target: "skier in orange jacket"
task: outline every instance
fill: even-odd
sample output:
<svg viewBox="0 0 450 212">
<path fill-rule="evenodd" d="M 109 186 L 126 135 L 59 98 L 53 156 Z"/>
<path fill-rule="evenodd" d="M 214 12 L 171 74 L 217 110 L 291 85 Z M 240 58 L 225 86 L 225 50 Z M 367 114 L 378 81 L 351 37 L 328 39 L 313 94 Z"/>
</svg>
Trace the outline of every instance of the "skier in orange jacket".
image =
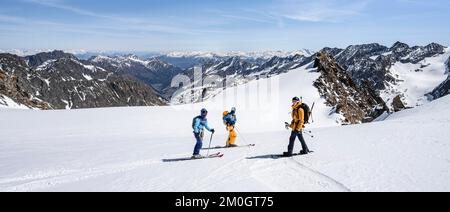
<svg viewBox="0 0 450 212">
<path fill-rule="evenodd" d="M 305 112 L 302 108 L 302 103 L 298 97 L 294 97 L 292 100 L 292 121 L 290 127 L 292 130 L 289 142 L 288 151 L 284 153 L 284 156 L 292 156 L 296 138 L 298 137 L 300 141 L 302 146 L 302 150 L 300 153 L 301 155 L 310 153 L 310 151 L 304 139 L 303 134 L 305 116 Z"/>
</svg>

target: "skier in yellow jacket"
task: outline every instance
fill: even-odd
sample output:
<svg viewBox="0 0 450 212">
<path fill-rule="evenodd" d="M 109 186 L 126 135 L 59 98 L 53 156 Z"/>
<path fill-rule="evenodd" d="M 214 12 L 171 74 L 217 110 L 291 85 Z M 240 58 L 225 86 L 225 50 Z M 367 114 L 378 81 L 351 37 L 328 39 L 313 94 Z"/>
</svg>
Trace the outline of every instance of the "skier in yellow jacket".
<svg viewBox="0 0 450 212">
<path fill-rule="evenodd" d="M 290 127 L 292 131 L 289 142 L 288 150 L 289 151 L 284 153 L 284 156 L 291 156 L 293 155 L 293 151 L 296 138 L 298 137 L 300 141 L 302 146 L 302 150 L 299 154 L 306 154 L 310 153 L 310 152 L 306 143 L 303 136 L 304 122 L 304 115 L 305 117 L 304 111 L 301 106 L 302 106 L 302 103 L 298 97 L 294 97 L 292 101 L 292 121 Z"/>
<path fill-rule="evenodd" d="M 223 119 L 225 126 L 226 124 L 226 129 L 229 133 L 229 136 L 226 143 L 226 147 L 237 147 L 237 145 L 235 143 L 237 138 L 237 134 L 235 130 L 235 125 L 237 120 L 236 117 L 236 109 L 237 108 L 233 107 L 230 112 L 226 111 L 223 114 Z"/>
</svg>

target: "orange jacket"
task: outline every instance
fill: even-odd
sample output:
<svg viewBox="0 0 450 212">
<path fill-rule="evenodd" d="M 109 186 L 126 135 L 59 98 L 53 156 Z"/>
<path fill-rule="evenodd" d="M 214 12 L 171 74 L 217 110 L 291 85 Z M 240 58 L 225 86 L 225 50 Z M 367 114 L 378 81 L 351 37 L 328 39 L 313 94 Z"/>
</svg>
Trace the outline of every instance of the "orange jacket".
<svg viewBox="0 0 450 212">
<path fill-rule="evenodd" d="M 292 119 L 293 119 L 290 126 L 294 131 L 301 131 L 304 127 L 304 111 L 301 106 L 302 104 L 302 102 L 300 102 L 292 106 Z"/>
</svg>

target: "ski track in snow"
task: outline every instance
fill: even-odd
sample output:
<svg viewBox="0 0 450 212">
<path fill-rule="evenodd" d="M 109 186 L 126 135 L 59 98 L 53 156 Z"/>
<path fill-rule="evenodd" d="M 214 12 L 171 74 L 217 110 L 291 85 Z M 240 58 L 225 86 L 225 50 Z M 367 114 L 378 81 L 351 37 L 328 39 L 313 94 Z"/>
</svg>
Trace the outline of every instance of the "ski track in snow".
<svg viewBox="0 0 450 212">
<path fill-rule="evenodd" d="M 143 160 L 130 163 L 123 164 L 119 164 L 112 166 L 108 166 L 97 168 L 88 169 L 82 170 L 66 170 L 43 172 L 43 173 L 27 175 L 23 177 L 4 179 L 0 180 L 1 191 L 12 192 L 22 192 L 40 190 L 58 185 L 63 184 L 71 183 L 88 179 L 93 178 L 130 171 L 136 169 L 153 165 L 161 162 L 154 160 Z M 20 185 L 9 186 L 7 185 L 13 183 L 17 183 Z"/>
<path fill-rule="evenodd" d="M 301 167 L 316 175 L 316 177 L 320 178 L 329 182 L 342 189 L 342 191 L 351 192 L 351 189 L 347 187 L 342 183 L 335 179 L 323 173 L 308 167 L 293 158 L 289 158 Z"/>
<path fill-rule="evenodd" d="M 230 149 L 230 155 L 240 155 L 235 159 L 227 162 L 220 166 L 209 171 L 206 177 L 195 181 L 191 184 L 192 191 L 203 192 L 213 189 L 218 184 L 214 181 L 221 181 L 225 182 L 232 179 L 236 180 L 240 178 L 245 167 L 249 166 L 248 175 L 251 180 L 256 180 L 267 188 L 274 191 L 351 191 L 341 183 L 334 179 L 320 172 L 310 168 L 297 161 L 293 158 L 287 159 L 271 160 L 268 162 L 265 160 L 251 161 L 247 159 L 253 147 L 247 148 L 242 151 L 232 151 L 237 149 Z M 69 184 L 103 176 L 124 173 L 143 168 L 148 168 L 156 164 L 164 163 L 157 159 L 155 160 L 144 160 L 121 164 L 109 165 L 96 168 L 75 170 L 67 169 L 54 170 L 44 171 L 15 178 L 6 178 L 0 180 L 0 190 L 9 192 L 14 191 L 14 192 L 33 191 L 49 189 L 58 185 Z M 293 179 L 295 186 L 283 183 L 278 185 L 279 178 L 285 178 Z M 181 163 L 192 163 L 198 161 L 186 161 Z M 171 156 L 177 156 L 183 154 L 175 154 Z M 229 160 L 229 158 L 224 157 L 223 160 Z M 210 165 L 213 161 L 206 161 Z M 283 173 L 281 176 L 276 170 Z"/>
<path fill-rule="evenodd" d="M 228 162 L 220 167 L 208 173 L 208 176 L 203 179 L 200 180 L 195 183 L 196 185 L 194 191 L 195 192 L 204 192 L 208 191 L 208 188 L 213 187 L 215 183 L 210 183 L 212 178 L 213 179 L 223 180 L 224 175 L 226 178 L 230 178 L 230 172 L 225 172 L 223 171 L 231 167 L 232 168 L 236 168 L 230 166 L 237 164 L 238 162 L 242 162 L 243 158 L 238 158 L 238 159 Z M 222 159 L 226 160 L 226 157 Z"/>
<path fill-rule="evenodd" d="M 319 191 L 323 192 L 327 191 L 332 192 L 349 192 L 350 190 L 337 181 L 332 178 L 322 174 L 321 173 L 292 161 L 294 159 L 277 159 L 282 161 L 258 162 L 260 164 L 252 167 L 252 176 L 260 182 L 268 186 L 271 190 L 276 192 L 285 191 L 297 191 L 295 192 L 304 191 Z"/>
<path fill-rule="evenodd" d="M 141 168 L 148 167 L 157 164 L 162 164 L 163 162 L 159 159 L 141 160 L 122 164 L 106 165 L 102 167 L 95 168 L 75 169 L 65 169 L 42 171 L 35 173 L 31 173 L 20 177 L 0 179 L 0 191 L 7 192 L 23 192 L 41 190 L 58 185 L 72 183 L 98 177 L 126 172 Z M 179 153 L 177 154 L 171 154 L 171 157 L 185 156 L 185 153 Z M 17 184 L 11 187 L 10 184 Z M 154 147 L 160 146 L 162 145 L 154 145 Z"/>
</svg>

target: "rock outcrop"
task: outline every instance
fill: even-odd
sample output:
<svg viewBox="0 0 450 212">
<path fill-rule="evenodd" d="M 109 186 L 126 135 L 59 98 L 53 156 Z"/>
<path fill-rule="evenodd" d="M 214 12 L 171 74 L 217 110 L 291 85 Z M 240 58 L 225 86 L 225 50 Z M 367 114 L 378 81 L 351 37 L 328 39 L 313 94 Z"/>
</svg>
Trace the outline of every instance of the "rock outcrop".
<svg viewBox="0 0 450 212">
<path fill-rule="evenodd" d="M 335 60 L 331 55 L 325 52 L 319 52 L 316 57 L 314 66 L 321 75 L 314 84 L 315 85 L 324 99 L 325 98 L 328 106 L 335 108 L 335 112 L 345 116 L 345 124 L 352 124 L 368 122 L 372 121 L 386 111 L 389 111 L 383 100 L 369 87 L 369 83 L 363 84 L 367 87 L 357 85 L 347 72 Z"/>
</svg>

